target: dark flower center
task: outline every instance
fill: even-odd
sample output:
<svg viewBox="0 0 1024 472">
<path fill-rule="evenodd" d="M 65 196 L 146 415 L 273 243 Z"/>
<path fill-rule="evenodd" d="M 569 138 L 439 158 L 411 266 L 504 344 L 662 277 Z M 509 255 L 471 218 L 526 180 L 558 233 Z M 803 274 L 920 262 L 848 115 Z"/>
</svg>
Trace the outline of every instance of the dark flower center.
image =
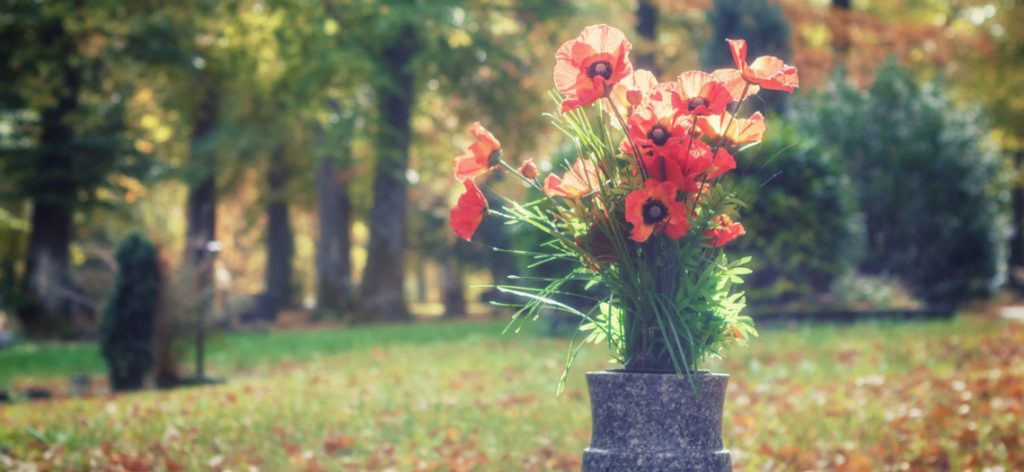
<svg viewBox="0 0 1024 472">
<path fill-rule="evenodd" d="M 659 125 L 655 125 L 648 134 L 648 138 L 651 139 L 654 144 L 658 146 L 662 146 L 667 142 L 671 135 L 663 126 Z"/>
<path fill-rule="evenodd" d="M 661 201 L 655 200 L 648 200 L 644 205 L 642 209 L 643 220 L 645 225 L 653 225 L 658 223 L 668 216 L 668 209 Z"/>
<path fill-rule="evenodd" d="M 588 77 L 593 78 L 596 76 L 602 76 L 605 80 L 609 80 L 612 74 L 612 69 L 611 64 L 607 61 L 596 61 L 589 66 L 588 71 Z"/>
<path fill-rule="evenodd" d="M 702 106 L 706 107 L 709 105 L 709 101 L 705 98 L 701 97 L 696 97 L 689 100 L 688 105 L 689 111 L 693 111 L 698 108 Z"/>
</svg>

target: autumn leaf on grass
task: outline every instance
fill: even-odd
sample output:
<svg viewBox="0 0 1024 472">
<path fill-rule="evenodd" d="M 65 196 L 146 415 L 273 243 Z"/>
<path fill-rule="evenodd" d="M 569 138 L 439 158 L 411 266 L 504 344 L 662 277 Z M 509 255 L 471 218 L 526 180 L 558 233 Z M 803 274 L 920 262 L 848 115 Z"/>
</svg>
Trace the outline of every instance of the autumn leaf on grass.
<svg viewBox="0 0 1024 472">
<path fill-rule="evenodd" d="M 165 469 L 169 472 L 181 472 L 186 470 L 185 466 L 179 462 L 178 462 L 171 458 L 164 456 L 164 465 Z"/>
<path fill-rule="evenodd" d="M 303 472 L 325 472 L 328 470 L 324 466 L 320 465 L 315 459 L 311 459 L 305 464 L 303 468 Z"/>
<path fill-rule="evenodd" d="M 327 438 L 324 442 L 323 445 L 324 452 L 329 455 L 337 455 L 351 450 L 354 445 L 354 437 L 347 435 L 336 435 Z"/>
<path fill-rule="evenodd" d="M 837 454 L 837 463 L 835 465 L 837 472 L 869 472 L 873 470 L 870 458 L 865 454 L 855 451 L 843 452 Z"/>
</svg>

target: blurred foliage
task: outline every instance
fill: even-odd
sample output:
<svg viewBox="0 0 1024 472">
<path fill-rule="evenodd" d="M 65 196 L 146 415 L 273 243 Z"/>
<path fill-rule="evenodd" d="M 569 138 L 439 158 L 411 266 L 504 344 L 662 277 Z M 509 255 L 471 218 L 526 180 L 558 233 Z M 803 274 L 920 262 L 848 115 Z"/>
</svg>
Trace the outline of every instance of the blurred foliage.
<svg viewBox="0 0 1024 472">
<path fill-rule="evenodd" d="M 1009 232 L 1006 210 L 1008 195 L 1003 161 L 987 139 L 989 130 L 980 109 L 955 105 L 941 80 L 918 84 L 908 70 L 891 61 L 880 70 L 870 90 L 857 90 L 839 74 L 824 92 L 815 95 L 792 116 L 798 125 L 817 132 L 821 142 L 835 147 L 845 161 L 858 193 L 865 220 L 866 250 L 859 268 L 869 274 L 892 274 L 907 283 L 919 296 L 932 303 L 956 303 L 972 296 L 990 294 L 1004 278 L 1006 243 Z"/>
<path fill-rule="evenodd" d="M 563 143 L 544 129 L 553 54 L 559 43 L 587 24 L 609 22 L 625 30 L 637 55 L 654 54 L 666 72 L 695 68 L 701 56 L 718 58 L 730 66 L 723 36 L 748 38 L 752 55 L 769 53 L 789 58 L 800 68 L 804 91 L 823 86 L 835 68 L 845 66 L 848 78 L 861 87 L 870 85 L 885 57 L 895 53 L 918 80 L 944 73 L 958 101 L 985 107 L 1000 147 L 1021 149 L 1024 118 L 1022 40 L 1020 0 L 855 0 L 851 11 L 835 11 L 828 2 L 795 0 L 687 1 L 655 0 L 657 35 L 647 40 L 633 32 L 635 3 L 604 0 L 507 2 L 502 0 L 444 1 L 356 0 L 234 0 L 46 2 L 9 0 L 0 13 L 0 66 L 0 303 L 8 307 L 23 291 L 34 201 L 69 200 L 73 212 L 66 292 L 95 297 L 76 275 L 98 251 L 105 251 L 138 226 L 174 254 L 169 265 L 173 271 L 185 238 L 184 203 L 188 187 L 213 172 L 217 181 L 218 232 L 225 246 L 215 265 L 218 290 L 252 294 L 263 289 L 265 205 L 272 196 L 263 177 L 274 149 L 284 148 L 290 176 L 280 195 L 293 209 L 295 283 L 311 298 L 317 233 L 314 170 L 322 159 L 337 159 L 337 178 L 352 197 L 352 267 L 356 283 L 366 262 L 367 215 L 373 204 L 371 177 L 378 161 L 379 91 L 394 85 L 380 58 L 381 47 L 411 24 L 416 27 L 419 52 L 412 65 L 416 76 L 409 165 L 406 170 L 410 207 L 405 242 L 415 261 L 440 262 L 454 257 L 466 266 L 466 284 L 479 282 L 486 268 L 495 278 L 523 268 L 484 247 L 455 243 L 445 227 L 446 207 L 458 193 L 449 182 L 449 160 L 465 143 L 468 124 L 485 116 L 512 162 L 533 158 L 540 167 L 558 163 L 552 156 Z M 994 281 L 1001 245 L 983 248 L 987 237 L 978 225 L 958 258 L 988 260 L 986 270 L 977 261 L 951 271 L 969 279 Z M 80 76 L 75 110 L 59 121 L 73 132 L 73 140 L 56 146 L 43 142 L 44 116 L 69 89 L 67 77 Z M 190 141 L 205 98 L 214 96 L 221 112 L 211 134 L 199 144 Z M 898 260 L 944 258 L 931 253 L 900 254 L 888 240 L 883 260 L 863 267 L 885 272 L 916 265 Z M 70 157 L 71 167 L 44 169 L 37 157 L 52 150 Z M 514 227 L 481 228 L 485 243 L 518 237 Z M 945 115 L 943 128 L 975 129 L 973 112 L 958 118 Z M 790 296 L 828 284 L 795 282 L 778 293 Z M 755 211 L 745 213 L 749 244 L 759 240 Z M 922 141 L 913 145 L 929 150 L 946 141 L 919 130 Z M 817 118 L 797 119 L 805 134 L 816 134 Z M 942 233 L 932 247 L 952 248 L 953 235 Z M 784 173 L 763 188 L 770 193 L 788 177 Z M 44 190 L 54 182 L 69 190 L 58 195 Z M 835 50 L 837 36 L 849 40 L 846 52 Z M 988 170 L 992 153 L 975 154 Z M 768 142 L 757 161 L 771 161 Z M 1001 192 L 991 192 L 995 207 L 1003 205 Z M 858 163 L 849 172 L 861 184 Z M 936 173 L 933 183 L 958 171 Z M 855 88 L 843 87 L 842 94 L 857 96 Z M 521 192 L 502 181 L 501 191 Z M 934 290 L 952 294 L 955 284 Z M 823 150 L 830 138 L 816 135 Z M 908 283 L 916 292 L 927 282 Z M 857 140 L 850 126 L 849 147 Z"/>
<path fill-rule="evenodd" d="M 154 326 L 162 282 L 156 247 L 140 233 L 132 233 L 119 244 L 116 255 L 118 266 L 117 276 L 113 290 L 104 309 L 101 327 L 101 351 L 107 363 L 111 388 L 116 391 L 140 389 L 145 375 L 154 363 Z"/>
<path fill-rule="evenodd" d="M 730 250 L 737 254 L 754 256 L 750 265 L 753 272 L 745 278 L 750 305 L 762 305 L 809 298 L 827 291 L 837 277 L 855 268 L 861 255 L 862 231 L 856 192 L 846 172 L 846 167 L 836 152 L 790 122 L 772 117 L 769 130 L 761 147 L 739 154 L 736 192 L 749 206 L 742 211 L 742 218 L 747 234 L 733 242 Z"/>
</svg>

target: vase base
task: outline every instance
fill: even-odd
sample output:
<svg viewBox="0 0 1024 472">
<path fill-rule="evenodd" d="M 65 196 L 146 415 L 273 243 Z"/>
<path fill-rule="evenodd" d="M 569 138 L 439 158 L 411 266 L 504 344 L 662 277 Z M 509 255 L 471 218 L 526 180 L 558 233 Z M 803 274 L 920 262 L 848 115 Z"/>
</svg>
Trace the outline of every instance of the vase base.
<svg viewBox="0 0 1024 472">
<path fill-rule="evenodd" d="M 731 454 L 726 448 L 718 451 L 683 453 L 641 453 L 619 452 L 593 448 L 585 449 L 582 468 L 583 472 L 617 472 L 636 471 L 669 472 L 698 471 L 705 472 L 725 472 L 732 471 Z"/>
</svg>

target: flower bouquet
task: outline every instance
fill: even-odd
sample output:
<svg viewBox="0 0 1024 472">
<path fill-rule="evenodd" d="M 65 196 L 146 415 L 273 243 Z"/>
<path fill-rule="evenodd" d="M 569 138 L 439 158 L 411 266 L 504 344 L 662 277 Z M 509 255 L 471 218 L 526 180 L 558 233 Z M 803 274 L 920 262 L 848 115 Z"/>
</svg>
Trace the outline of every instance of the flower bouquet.
<svg viewBox="0 0 1024 472">
<path fill-rule="evenodd" d="M 736 215 L 742 203 L 720 177 L 736 168 L 734 155 L 761 141 L 766 123 L 761 113 L 737 117 L 744 102 L 762 90 L 792 92 L 798 85 L 797 69 L 772 56 L 761 56 L 748 64 L 744 40 L 728 40 L 737 68 L 684 72 L 672 81 L 660 83 L 650 71 L 634 70 L 629 59 L 631 45 L 620 30 L 603 24 L 591 26 L 557 50 L 554 78 L 561 113 L 549 115 L 553 124 L 574 143 L 577 156 L 570 166 L 542 177 L 531 160 L 516 166 L 503 159 L 500 142 L 477 122 L 471 130 L 477 141 L 455 159 L 455 176 L 466 188 L 449 215 L 456 235 L 469 241 L 484 217 L 498 217 L 539 230 L 548 240 L 527 254 L 539 264 L 566 260 L 573 268 L 559 278 L 522 279 L 522 285 L 497 285 L 502 291 L 525 297 L 509 328 L 516 329 L 548 307 L 580 316 L 582 337 L 571 342 L 566 371 L 582 344 L 602 343 L 624 370 L 588 374 L 594 415 L 594 437 L 583 462 L 586 470 L 627 467 L 698 444 L 712 448 L 702 459 L 721 464 L 721 404 L 727 376 L 698 372 L 699 363 L 710 356 L 720 356 L 729 345 L 744 344 L 757 333 L 750 318 L 741 314 L 746 302 L 739 288 L 747 259 L 730 260 L 721 248 L 745 232 Z M 527 203 L 508 200 L 501 209 L 490 208 L 477 183 L 492 171 L 507 171 L 543 196 Z M 669 419 L 717 406 L 717 425 L 713 411 L 697 423 L 701 440 L 658 428 L 679 429 Z M 558 300 L 568 283 L 582 281 L 594 297 L 593 309 L 581 310 Z M 614 444 L 638 444 L 632 434 L 648 436 L 649 451 L 615 449 Z M 692 412 L 678 411 L 687 402 L 668 397 L 660 407 L 654 397 L 668 393 L 693 399 Z M 635 407 L 607 408 L 609 402 L 633 402 Z M 689 467 L 688 462 L 671 462 L 665 468 Z M 676 454 L 676 461 L 693 457 Z"/>
</svg>

